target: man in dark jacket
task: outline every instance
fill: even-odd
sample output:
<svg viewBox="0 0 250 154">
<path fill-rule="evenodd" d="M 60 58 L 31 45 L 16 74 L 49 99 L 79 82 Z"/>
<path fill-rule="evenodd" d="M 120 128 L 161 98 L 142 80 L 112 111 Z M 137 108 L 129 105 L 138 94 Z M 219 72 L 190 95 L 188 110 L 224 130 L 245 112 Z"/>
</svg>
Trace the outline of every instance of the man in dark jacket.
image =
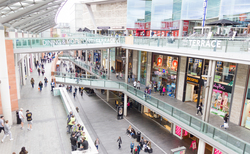
<svg viewBox="0 0 250 154">
<path fill-rule="evenodd" d="M 71 139 L 70 137 L 72 151 L 76 151 L 77 149 L 77 138 L 75 133 L 73 133 Z"/>
</svg>

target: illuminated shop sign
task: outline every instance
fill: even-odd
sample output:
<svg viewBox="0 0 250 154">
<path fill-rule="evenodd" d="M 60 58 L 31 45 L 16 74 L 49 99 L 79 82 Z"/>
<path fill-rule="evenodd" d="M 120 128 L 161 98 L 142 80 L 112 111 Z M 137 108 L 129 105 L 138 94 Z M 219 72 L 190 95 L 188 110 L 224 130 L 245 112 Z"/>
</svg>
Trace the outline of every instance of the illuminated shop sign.
<svg viewBox="0 0 250 154">
<path fill-rule="evenodd" d="M 204 47 L 214 47 L 221 48 L 221 41 L 219 40 L 211 40 L 213 41 L 207 40 L 183 40 L 182 42 L 184 47 L 185 46 L 189 46 L 193 47 L 197 46 Z"/>
<path fill-rule="evenodd" d="M 199 84 L 197 83 L 199 83 L 199 79 L 194 78 L 187 76 L 187 81 L 195 83 Z"/>
</svg>

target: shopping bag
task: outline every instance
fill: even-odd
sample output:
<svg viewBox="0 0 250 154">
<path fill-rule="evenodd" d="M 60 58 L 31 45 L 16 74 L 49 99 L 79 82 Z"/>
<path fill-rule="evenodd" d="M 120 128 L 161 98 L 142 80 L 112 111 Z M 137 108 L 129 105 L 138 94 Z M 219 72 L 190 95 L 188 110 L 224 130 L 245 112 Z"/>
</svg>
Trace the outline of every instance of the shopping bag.
<svg viewBox="0 0 250 154">
<path fill-rule="evenodd" d="M 37 89 L 40 90 L 40 88 Z"/>
<path fill-rule="evenodd" d="M 224 128 L 228 128 L 228 126 L 229 128 L 228 123 L 224 123 Z"/>
</svg>

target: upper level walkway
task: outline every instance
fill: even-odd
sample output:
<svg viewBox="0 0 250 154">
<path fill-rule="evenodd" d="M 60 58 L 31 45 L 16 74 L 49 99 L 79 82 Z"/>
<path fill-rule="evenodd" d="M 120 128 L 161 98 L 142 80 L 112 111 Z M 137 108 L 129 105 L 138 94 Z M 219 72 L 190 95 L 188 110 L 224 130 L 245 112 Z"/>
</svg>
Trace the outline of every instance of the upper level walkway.
<svg viewBox="0 0 250 154">
<path fill-rule="evenodd" d="M 106 48 L 121 47 L 127 49 L 144 51 L 175 55 L 178 56 L 183 56 L 214 60 L 223 61 L 246 64 L 250 65 L 250 39 L 246 38 L 234 38 L 236 39 L 228 38 L 195 38 L 191 37 L 175 38 L 166 37 L 162 38 L 146 37 L 131 37 L 133 36 L 114 38 L 116 37 L 102 37 L 98 36 L 94 37 L 87 36 L 83 37 L 54 38 L 23 38 L 13 39 L 14 53 L 19 54 L 31 53 L 50 52 L 58 51 L 75 50 L 103 49 Z"/>
<path fill-rule="evenodd" d="M 78 84 L 85 84 L 83 85 L 101 89 L 107 89 L 121 91 L 127 94 L 134 99 L 134 95 L 140 99 L 135 99 L 139 102 L 145 102 L 142 104 L 148 106 L 151 110 L 152 108 L 147 105 L 151 105 L 157 108 L 172 116 L 172 118 L 166 117 L 169 120 L 174 118 L 191 126 L 192 128 L 192 123 L 190 118 L 194 118 L 194 119 L 198 120 L 198 123 L 194 122 L 198 125 L 200 131 L 205 130 L 203 131 L 208 131 L 214 135 L 219 135 L 219 138 L 223 140 L 227 140 L 227 142 L 231 142 L 232 137 L 236 144 L 231 145 L 240 145 L 238 141 L 243 140 L 243 142 L 250 142 L 249 138 L 246 138 L 246 134 L 250 134 L 250 132 L 244 128 L 231 123 L 229 123 L 230 128 L 226 131 L 221 131 L 219 127 L 223 122 L 222 118 L 212 114 L 210 114 L 209 128 L 207 129 L 201 125 L 203 125 L 200 117 L 196 117 L 196 107 L 191 103 L 186 102 L 186 103 L 179 101 L 176 99 L 166 96 L 165 97 L 161 96 L 157 93 L 152 93 L 153 98 L 149 99 L 144 95 L 143 91 L 146 87 L 142 85 L 141 90 L 134 89 L 131 82 L 130 84 L 124 84 L 124 79 L 120 80 L 116 79 L 115 74 L 111 74 L 110 78 L 111 80 L 104 81 L 102 80 L 86 80 L 81 79 Z M 89 72 L 97 76 L 98 76 L 98 72 L 93 70 L 91 66 L 86 65 L 84 62 L 70 58 L 73 63 L 79 66 Z M 61 82 L 71 84 L 77 84 L 77 79 L 73 79 L 69 74 L 66 78 L 58 78 L 57 82 Z M 160 112 L 153 109 L 156 113 L 160 113 Z M 233 138 L 231 135 L 237 136 Z M 229 135 L 230 137 L 226 136 Z M 217 140 L 216 138 L 213 139 Z"/>
</svg>

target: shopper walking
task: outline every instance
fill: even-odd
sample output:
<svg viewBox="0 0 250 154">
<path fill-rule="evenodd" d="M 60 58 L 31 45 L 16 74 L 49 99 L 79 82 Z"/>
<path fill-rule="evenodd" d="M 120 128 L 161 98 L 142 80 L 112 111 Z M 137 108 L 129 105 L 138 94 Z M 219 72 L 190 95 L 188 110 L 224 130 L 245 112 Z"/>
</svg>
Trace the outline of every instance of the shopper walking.
<svg viewBox="0 0 250 154">
<path fill-rule="evenodd" d="M 99 139 L 98 138 L 94 141 L 96 142 L 94 143 L 98 151 L 98 147 L 100 143 Z"/>
<path fill-rule="evenodd" d="M 141 90 L 140 89 L 140 81 L 138 81 L 137 84 L 137 89 Z"/>
<path fill-rule="evenodd" d="M 163 94 L 163 97 L 166 91 L 165 85 L 162 90 Z"/>
<path fill-rule="evenodd" d="M 162 84 L 159 88 L 160 96 L 162 94 L 163 86 Z"/>
<path fill-rule="evenodd" d="M 40 68 L 38 68 L 38 74 L 40 77 Z"/>
<path fill-rule="evenodd" d="M 6 120 L 4 126 L 4 136 L 2 140 L 2 144 L 3 143 L 5 138 L 7 137 L 5 136 L 9 136 L 11 141 L 12 140 L 13 140 L 11 131 L 10 130 L 11 127 L 8 125 L 8 120 Z"/>
<path fill-rule="evenodd" d="M 26 151 L 25 147 L 22 147 L 20 152 L 18 153 L 21 154 L 28 154 L 28 151 Z"/>
<path fill-rule="evenodd" d="M 76 93 L 77 92 L 73 92 L 74 99 L 75 99 Z"/>
<path fill-rule="evenodd" d="M 222 128 L 223 126 L 226 130 L 229 126 L 228 125 L 228 121 L 229 115 L 227 113 L 223 119 L 224 119 L 224 125 L 219 126 Z"/>
<path fill-rule="evenodd" d="M 133 152 L 134 146 L 134 142 L 135 141 L 131 142 L 130 146 L 131 152 L 132 154 Z"/>
<path fill-rule="evenodd" d="M 0 134 L 2 131 L 2 129 L 4 133 L 4 116 L 1 116 L 0 119 Z"/>
<path fill-rule="evenodd" d="M 120 74 L 120 79 L 122 79 L 123 75 L 121 71 Z"/>
<path fill-rule="evenodd" d="M 48 80 L 45 76 L 44 80 L 44 84 L 46 88 L 47 86 Z"/>
<path fill-rule="evenodd" d="M 42 76 L 44 76 L 45 70 L 43 68 L 42 72 Z"/>
<path fill-rule="evenodd" d="M 120 136 L 119 137 L 117 140 L 118 144 L 118 148 L 120 149 L 121 148 L 122 140 Z"/>
<path fill-rule="evenodd" d="M 154 89 L 154 93 L 156 93 L 157 89 L 157 85 L 155 81 L 153 85 Z"/>
<path fill-rule="evenodd" d="M 31 131 L 32 129 L 32 113 L 28 110 L 26 110 L 26 116 L 28 124 L 28 128 L 27 129 Z"/>
<path fill-rule="evenodd" d="M 55 87 L 55 83 L 53 79 L 52 78 L 51 86 L 51 90 L 53 93 L 53 88 Z"/>
<path fill-rule="evenodd" d="M 43 85 L 42 81 L 40 81 L 38 85 L 40 89 L 40 93 L 42 91 Z"/>
<path fill-rule="evenodd" d="M 151 88 L 149 88 L 147 92 L 150 99 L 151 99 Z"/>
<path fill-rule="evenodd" d="M 21 121 L 21 129 L 23 129 L 24 120 L 23 111 L 22 113 L 23 109 L 21 108 L 20 107 L 19 113 L 19 117 Z"/>
<path fill-rule="evenodd" d="M 202 112 L 202 108 L 201 104 L 200 104 L 197 109 L 197 114 L 196 114 L 197 116 L 200 111 L 201 115 L 203 115 Z"/>
<path fill-rule="evenodd" d="M 30 80 L 32 87 L 33 89 L 34 87 L 34 82 L 35 82 L 33 78 L 31 78 L 31 82 Z"/>
<path fill-rule="evenodd" d="M 137 146 L 137 154 L 139 154 L 141 149 L 141 147 L 140 142 Z"/>
</svg>

